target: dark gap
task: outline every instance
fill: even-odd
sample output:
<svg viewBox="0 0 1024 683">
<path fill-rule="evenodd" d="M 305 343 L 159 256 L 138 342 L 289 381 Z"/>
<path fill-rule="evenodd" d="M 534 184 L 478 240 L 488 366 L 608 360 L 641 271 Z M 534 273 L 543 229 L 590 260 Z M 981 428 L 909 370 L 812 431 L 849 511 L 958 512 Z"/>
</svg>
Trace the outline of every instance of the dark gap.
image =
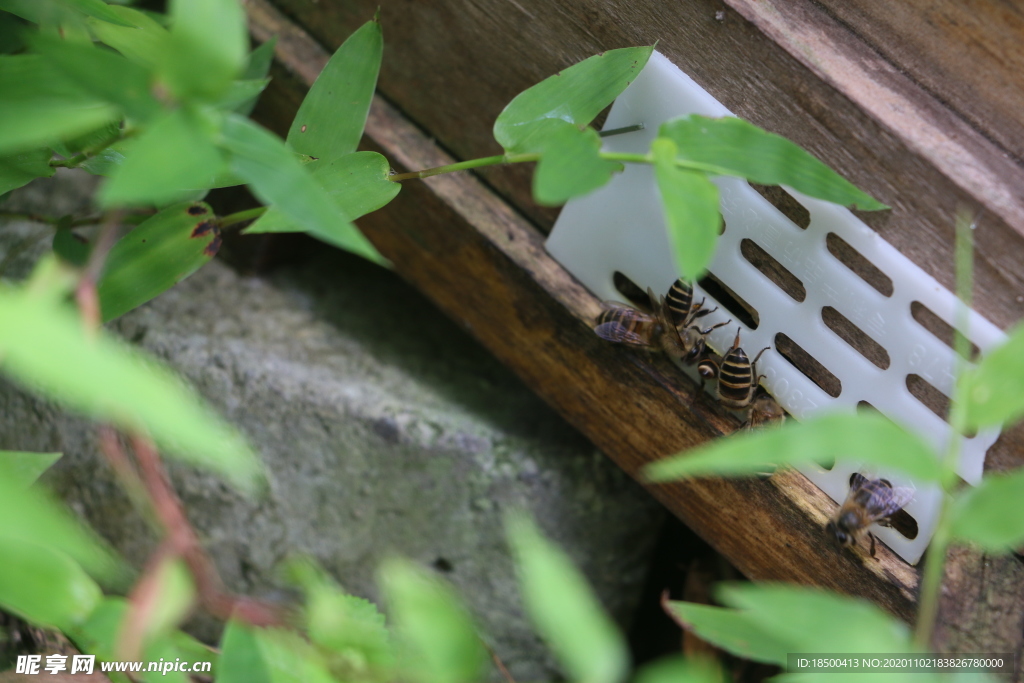
<svg viewBox="0 0 1024 683">
<path fill-rule="evenodd" d="M 438 557 L 432 564 L 434 569 L 443 573 L 450 573 L 454 571 L 454 567 L 452 563 L 446 559 L 442 557 Z"/>
<path fill-rule="evenodd" d="M 803 302 L 806 297 L 806 289 L 799 279 L 751 239 L 745 238 L 741 241 L 741 253 L 745 258 L 776 285 L 797 302 Z"/>
<path fill-rule="evenodd" d="M 840 380 L 820 363 L 786 335 L 779 332 L 775 337 L 775 350 L 829 395 L 833 397 L 838 397 L 842 389 Z"/>
<path fill-rule="evenodd" d="M 954 349 L 954 338 L 955 332 L 954 328 L 943 320 L 936 314 L 920 302 L 914 300 L 911 304 L 911 313 L 914 320 L 949 347 Z M 981 350 L 974 344 L 970 342 L 970 356 L 968 360 L 976 362 Z"/>
<path fill-rule="evenodd" d="M 872 263 L 840 237 L 834 233 L 827 233 L 826 244 L 829 252 L 858 276 L 886 297 L 892 296 L 893 290 L 892 280 Z"/>
<path fill-rule="evenodd" d="M 848 319 L 831 306 L 823 307 L 821 312 L 823 320 L 827 326 L 863 356 L 881 369 L 886 370 L 890 365 L 890 359 L 886 349 L 879 344 Z"/>
<path fill-rule="evenodd" d="M 705 291 L 734 316 L 734 319 L 739 321 L 751 329 L 757 329 L 759 322 L 759 316 L 757 311 L 711 273 L 709 272 L 697 282 Z"/>
<path fill-rule="evenodd" d="M 913 540 L 918 536 L 919 532 L 918 522 L 903 508 L 890 516 L 891 526 L 899 533 L 909 540 Z M 849 486 L 852 488 L 853 479 L 856 473 L 850 474 Z M 891 486 L 893 485 L 888 480 L 882 479 L 882 480 Z M 863 401 L 858 404 L 858 408 L 862 402 L 870 407 L 870 405 Z"/>
<path fill-rule="evenodd" d="M 721 222 L 719 229 L 719 236 L 725 233 L 727 227 L 726 222 L 724 216 L 720 213 Z"/>
<path fill-rule="evenodd" d="M 944 421 L 948 421 L 950 399 L 946 395 L 917 374 L 911 374 L 906 377 L 906 385 L 911 394 Z"/>
<path fill-rule="evenodd" d="M 619 271 L 615 271 L 613 275 L 613 283 L 616 289 L 625 297 L 627 301 L 635 306 L 644 310 L 649 310 L 650 306 L 648 294 L 635 283 Z"/>
<path fill-rule="evenodd" d="M 801 229 L 807 229 L 810 222 L 810 215 L 808 209 L 801 204 L 791 195 L 779 186 L 770 186 L 747 183 Z"/>
</svg>

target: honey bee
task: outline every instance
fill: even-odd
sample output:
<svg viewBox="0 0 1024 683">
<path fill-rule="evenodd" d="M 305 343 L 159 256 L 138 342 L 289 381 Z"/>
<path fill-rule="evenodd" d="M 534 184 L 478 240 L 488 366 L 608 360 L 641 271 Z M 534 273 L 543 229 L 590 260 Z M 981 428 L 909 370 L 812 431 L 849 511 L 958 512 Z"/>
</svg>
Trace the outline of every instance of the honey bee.
<svg viewBox="0 0 1024 683">
<path fill-rule="evenodd" d="M 647 349 L 661 349 L 672 358 L 690 364 L 696 362 L 706 348 L 705 336 L 713 330 L 729 323 L 728 321 L 703 329 L 693 321 L 713 311 L 702 310 L 703 300 L 695 304 L 692 300 L 692 287 L 680 278 L 670 289 L 667 297 L 657 297 L 649 287 L 648 294 L 653 312 L 649 314 L 627 305 L 614 302 L 604 302 L 602 311 L 594 328 L 596 334 L 606 340 Z"/>
<path fill-rule="evenodd" d="M 755 397 L 760 379 L 765 375 L 757 375 L 756 364 L 762 354 L 771 347 L 764 347 L 751 362 L 740 345 L 740 329 L 738 329 L 733 345 L 719 362 L 710 357 L 703 359 L 698 365 L 697 370 L 703 380 L 718 378 L 716 397 L 726 407 L 737 410 L 741 410 L 750 406 Z M 774 413 L 774 409 L 766 402 L 761 402 L 756 408 Z M 768 398 L 774 403 L 774 399 Z"/>
<path fill-rule="evenodd" d="M 741 428 L 750 430 L 771 425 L 780 426 L 786 421 L 786 414 L 784 410 L 774 398 L 762 390 L 758 393 L 749 406 L 747 419 Z"/>
<path fill-rule="evenodd" d="M 870 556 L 875 558 L 875 536 L 866 530 L 874 523 L 887 527 L 891 526 L 891 517 L 912 500 L 915 490 L 906 486 L 893 488 L 890 482 L 884 479 L 869 479 L 858 473 L 852 474 L 850 491 L 845 500 L 825 528 L 826 533 L 832 535 L 841 546 L 852 546 L 866 533 L 870 538 Z"/>
</svg>

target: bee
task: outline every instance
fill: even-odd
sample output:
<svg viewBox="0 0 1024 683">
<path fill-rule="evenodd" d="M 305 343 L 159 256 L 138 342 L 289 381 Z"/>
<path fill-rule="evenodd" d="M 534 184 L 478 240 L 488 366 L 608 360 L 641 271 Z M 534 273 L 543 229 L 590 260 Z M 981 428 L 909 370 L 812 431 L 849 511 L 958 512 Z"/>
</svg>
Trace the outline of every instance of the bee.
<svg viewBox="0 0 1024 683">
<path fill-rule="evenodd" d="M 704 358 L 697 366 L 698 373 L 704 381 L 717 378 L 716 397 L 726 407 L 737 410 L 741 410 L 750 406 L 755 396 L 760 380 L 764 375 L 757 375 L 756 364 L 762 354 L 771 347 L 764 347 L 751 362 L 740 345 L 740 329 L 738 329 L 733 345 L 719 362 L 710 357 Z M 758 407 L 768 411 L 769 405 L 763 401 Z"/>
<path fill-rule="evenodd" d="M 915 490 L 906 486 L 893 488 L 890 482 L 884 479 L 869 479 L 858 473 L 854 473 L 851 478 L 850 492 L 834 516 L 825 527 L 826 533 L 832 535 L 841 546 L 852 546 L 866 533 L 870 538 L 870 556 L 875 558 L 875 536 L 866 530 L 872 523 L 887 527 L 891 526 L 891 517 L 909 503 L 913 497 Z"/>
<path fill-rule="evenodd" d="M 672 358 L 688 364 L 694 363 L 706 349 L 705 336 L 715 329 L 732 321 L 728 321 L 703 329 L 693 321 L 715 310 L 701 310 L 704 302 L 692 303 L 692 287 L 680 278 L 670 289 L 667 297 L 657 297 L 649 287 L 648 294 L 653 313 L 647 313 L 626 305 L 615 302 L 604 302 L 602 311 L 594 328 L 596 334 L 606 340 L 647 349 L 661 349 Z"/>
<path fill-rule="evenodd" d="M 750 430 L 770 425 L 780 426 L 786 421 L 786 412 L 772 396 L 760 390 L 749 406 L 747 419 L 742 428 Z"/>
</svg>

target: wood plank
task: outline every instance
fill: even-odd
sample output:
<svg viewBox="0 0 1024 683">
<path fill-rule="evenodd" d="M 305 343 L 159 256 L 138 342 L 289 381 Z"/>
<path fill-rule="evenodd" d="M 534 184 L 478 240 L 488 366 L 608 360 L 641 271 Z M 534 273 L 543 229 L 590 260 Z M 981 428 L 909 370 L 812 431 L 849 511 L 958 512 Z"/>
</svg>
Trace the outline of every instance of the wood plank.
<svg viewBox="0 0 1024 683">
<path fill-rule="evenodd" d="M 634 477 L 645 463 L 734 430 L 737 422 L 706 401 L 694 401 L 696 386 L 665 359 L 629 351 L 603 342 L 589 328 L 599 309 L 599 302 L 544 252 L 542 234 L 474 176 L 460 173 L 407 184 L 388 208 L 360 219 L 360 227 L 407 278 L 478 339 L 609 456 Z M 702 480 L 648 487 L 661 501 L 749 577 L 766 580 L 784 580 L 824 586 L 874 600 L 905 620 L 912 618 L 918 572 L 886 548 L 880 548 L 878 562 L 838 550 L 823 535 L 823 525 L 835 504 L 798 472 L 782 472 L 768 480 Z M 451 163 L 450 157 L 380 97 L 374 100 L 367 128 L 370 146 L 386 154 L 396 166 L 411 169 Z M 298 73 L 314 74 L 308 43 L 291 49 L 297 34 L 281 34 L 278 55 Z M 253 32 L 259 37 L 281 28 L 279 15 L 252 12 Z M 271 126 L 286 127 L 290 114 L 267 112 Z M 296 97 L 273 91 L 269 101 L 295 103 Z"/>
<path fill-rule="evenodd" d="M 1019 4 L 984 0 L 907 0 L 903 2 L 882 4 L 868 0 L 819 0 L 820 4 L 889 61 L 954 109 L 973 126 L 1017 158 L 1024 158 L 1024 10 Z"/>
<path fill-rule="evenodd" d="M 403 274 L 478 338 L 543 397 L 632 475 L 651 460 L 733 430 L 735 422 L 706 402 L 694 400 L 695 386 L 664 359 L 634 353 L 599 342 L 588 328 L 599 303 L 544 253 L 541 235 L 519 214 L 473 175 L 454 175 L 406 185 L 394 204 L 361 220 L 360 225 Z M 787 580 L 818 585 L 869 598 L 904 619 L 913 617 L 917 572 L 882 546 L 878 563 L 835 550 L 823 537 L 822 526 L 835 505 L 800 473 L 782 471 L 767 481 L 701 480 L 648 488 L 658 498 L 750 578 Z M 989 629 L 1001 646 L 1024 653 L 1018 604 L 992 612 L 970 602 L 969 595 L 1021 595 L 1021 566 L 1011 557 L 995 562 L 962 552 L 952 555 L 946 576 L 957 575 L 957 596 L 945 594 L 937 644 L 955 651 L 981 620 L 992 619 Z M 374 100 L 367 129 L 370 144 L 406 170 L 450 163 L 452 159 L 381 97 Z M 254 34 L 284 33 L 277 55 L 308 85 L 327 56 L 262 0 L 249 2 Z M 301 86 L 278 78 L 270 95 L 269 122 L 285 130 L 301 96 Z M 999 466 L 1019 465 L 1022 437 L 1020 428 L 1001 438 Z"/>
<path fill-rule="evenodd" d="M 1024 181 L 1024 170 L 1000 149 L 809 0 L 730 0 L 726 8 L 717 0 L 648 4 L 606 0 L 598 5 L 577 0 L 549 3 L 538 0 L 476 0 L 463 4 L 407 2 L 386 3 L 381 9 L 386 45 L 380 84 L 382 94 L 460 160 L 499 152 L 491 136 L 491 124 L 504 105 L 521 90 L 564 67 L 601 50 L 659 41 L 659 49 L 737 114 L 801 144 L 863 188 L 895 208 L 891 211 L 863 216 L 882 236 L 946 286 L 952 287 L 952 223 L 958 204 L 986 209 L 978 235 L 978 309 L 1003 328 L 1024 317 Z M 326 46 L 334 47 L 377 9 L 373 0 L 334 3 L 276 0 L 276 4 Z M 484 170 L 481 177 L 545 230 L 555 213 L 536 207 L 529 198 L 529 169 L 520 168 Z"/>
</svg>

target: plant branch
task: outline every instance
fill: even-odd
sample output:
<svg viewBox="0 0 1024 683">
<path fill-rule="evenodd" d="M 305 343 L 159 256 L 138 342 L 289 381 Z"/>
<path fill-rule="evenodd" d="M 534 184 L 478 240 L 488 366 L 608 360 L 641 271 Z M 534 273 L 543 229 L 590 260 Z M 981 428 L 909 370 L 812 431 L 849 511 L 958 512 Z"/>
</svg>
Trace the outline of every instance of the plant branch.
<svg viewBox="0 0 1024 683">
<path fill-rule="evenodd" d="M 99 328 L 102 319 L 96 287 L 108 254 L 116 241 L 117 229 L 121 223 L 124 213 L 120 210 L 112 210 L 105 215 L 92 250 L 75 292 L 75 297 L 88 332 L 92 334 Z"/>
<path fill-rule="evenodd" d="M 437 175 L 481 167 L 514 163 L 519 163 L 539 160 L 540 154 L 521 154 L 519 155 L 499 155 L 475 159 L 417 171 L 392 175 L 389 180 L 396 182 L 412 179 L 420 179 Z"/>
</svg>

